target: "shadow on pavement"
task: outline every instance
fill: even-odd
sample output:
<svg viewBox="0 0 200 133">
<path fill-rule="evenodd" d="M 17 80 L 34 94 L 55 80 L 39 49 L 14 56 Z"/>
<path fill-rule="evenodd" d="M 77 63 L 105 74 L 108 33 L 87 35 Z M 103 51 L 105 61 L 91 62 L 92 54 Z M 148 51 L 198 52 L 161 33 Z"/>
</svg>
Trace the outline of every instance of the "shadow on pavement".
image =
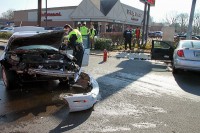
<svg viewBox="0 0 200 133">
<path fill-rule="evenodd" d="M 180 87 L 180 88 L 189 93 L 200 96 L 200 82 L 199 78 L 200 72 L 188 71 L 180 71 L 176 74 L 174 74 L 174 77 L 177 83 Z"/>
<path fill-rule="evenodd" d="M 50 133 L 59 133 L 68 131 L 74 128 L 75 128 L 83 123 L 88 119 L 92 112 L 92 109 L 87 110 L 78 112 L 68 113 L 68 107 L 64 106 L 64 107 L 54 114 L 54 117 L 59 118 L 61 120 L 62 120 L 58 126 L 54 129 L 51 130 Z"/>
<path fill-rule="evenodd" d="M 118 71 L 114 71 L 116 72 L 109 73 L 103 76 L 98 78 L 97 81 L 99 83 L 101 96 L 103 98 L 100 100 L 103 100 L 110 96 L 111 96 L 119 91 L 120 91 L 134 82 L 138 80 L 142 77 L 153 71 L 160 72 L 166 72 L 167 67 L 166 65 L 162 65 L 158 63 L 153 63 L 149 61 L 139 60 L 124 60 L 120 62 L 119 63 L 116 67 L 121 69 Z M 103 64 L 101 65 L 107 65 L 105 64 L 107 63 Z M 106 67 L 109 67 L 109 63 L 108 66 Z"/>
</svg>

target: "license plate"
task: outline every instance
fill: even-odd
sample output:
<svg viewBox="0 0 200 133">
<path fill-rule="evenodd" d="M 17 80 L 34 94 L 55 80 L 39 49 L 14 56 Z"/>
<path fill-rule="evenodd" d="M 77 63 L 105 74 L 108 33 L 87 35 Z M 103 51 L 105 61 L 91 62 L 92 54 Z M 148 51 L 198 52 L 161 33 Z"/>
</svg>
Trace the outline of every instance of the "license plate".
<svg viewBox="0 0 200 133">
<path fill-rule="evenodd" d="M 195 57 L 200 57 L 200 52 L 196 52 L 194 53 Z"/>
</svg>

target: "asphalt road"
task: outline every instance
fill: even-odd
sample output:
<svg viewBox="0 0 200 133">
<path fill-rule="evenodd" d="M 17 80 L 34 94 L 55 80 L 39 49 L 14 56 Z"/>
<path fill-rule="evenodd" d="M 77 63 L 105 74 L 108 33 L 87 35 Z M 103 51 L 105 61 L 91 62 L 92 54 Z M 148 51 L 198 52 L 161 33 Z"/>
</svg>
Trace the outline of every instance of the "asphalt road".
<svg viewBox="0 0 200 133">
<path fill-rule="evenodd" d="M 199 104 L 200 100 L 200 90 L 199 73 L 189 72 L 182 72 L 177 75 L 173 75 L 170 71 L 169 67 L 164 63 L 155 61 L 119 59 L 113 57 L 109 58 L 107 62 L 102 62 L 102 56 L 97 56 L 91 55 L 89 65 L 89 66 L 83 69 L 92 75 L 98 81 L 100 88 L 100 98 L 98 103 L 92 109 L 80 112 L 70 113 L 67 105 L 58 99 L 58 95 L 67 89 L 58 85 L 57 81 L 52 82 L 28 84 L 22 89 L 10 91 L 6 91 L 1 81 L 0 84 L 0 132 L 6 133 L 13 132 L 23 132 L 38 133 L 43 132 L 57 133 L 61 132 L 78 133 L 97 133 L 101 132 L 106 133 L 117 132 L 122 133 L 126 132 L 131 133 L 198 133 L 200 130 L 199 124 L 200 120 L 200 108 Z"/>
</svg>

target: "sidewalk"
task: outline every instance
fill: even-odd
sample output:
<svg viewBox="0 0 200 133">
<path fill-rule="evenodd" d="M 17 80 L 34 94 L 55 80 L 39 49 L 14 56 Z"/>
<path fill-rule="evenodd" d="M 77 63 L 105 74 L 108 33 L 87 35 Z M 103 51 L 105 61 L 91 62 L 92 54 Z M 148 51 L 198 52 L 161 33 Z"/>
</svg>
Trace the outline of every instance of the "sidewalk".
<svg viewBox="0 0 200 133">
<path fill-rule="evenodd" d="M 7 43 L 8 40 L 4 39 L 0 39 L 0 42 L 3 43 Z"/>
<path fill-rule="evenodd" d="M 122 50 L 108 51 L 108 57 L 124 58 L 133 59 L 149 60 L 150 60 L 150 50 L 147 50 L 135 48 L 136 49 L 129 51 L 131 50 L 126 51 Z M 103 51 L 99 50 L 91 50 L 90 53 L 90 55 L 103 56 Z M 0 43 L 7 43 L 7 40 L 1 39 L 0 38 Z"/>
<path fill-rule="evenodd" d="M 118 51 L 112 51 L 108 52 L 108 56 L 110 57 L 123 58 L 134 59 L 149 60 L 151 59 L 150 54 L 150 50 L 142 50 L 144 49 L 138 50 L 136 47 L 133 52 L 133 50 L 131 51 L 122 51 L 124 50 Z M 103 56 L 103 51 L 97 50 L 91 50 L 90 52 L 90 56 L 91 55 Z"/>
</svg>

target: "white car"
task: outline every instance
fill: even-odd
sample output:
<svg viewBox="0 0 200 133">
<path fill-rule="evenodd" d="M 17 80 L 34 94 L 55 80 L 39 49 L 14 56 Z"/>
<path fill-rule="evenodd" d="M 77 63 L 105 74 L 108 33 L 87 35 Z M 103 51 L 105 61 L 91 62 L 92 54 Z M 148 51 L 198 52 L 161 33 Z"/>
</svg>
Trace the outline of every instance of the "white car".
<svg viewBox="0 0 200 133">
<path fill-rule="evenodd" d="M 180 40 L 177 46 L 174 46 L 173 42 L 162 41 L 154 40 L 152 43 L 152 52 L 151 50 L 152 59 L 161 60 L 171 60 L 172 62 L 172 71 L 175 75 L 178 71 L 179 70 L 185 70 L 200 71 L 200 40 Z"/>
<path fill-rule="evenodd" d="M 24 82 L 41 81 L 58 80 L 67 87 L 70 86 L 72 87 L 70 92 L 61 95 L 61 99 L 67 102 L 70 108 L 70 112 L 75 111 L 79 111 L 84 110 L 90 108 L 97 102 L 97 98 L 99 93 L 99 88 L 98 84 L 95 79 L 90 76 L 86 73 L 82 72 L 82 69 L 83 65 L 84 66 L 88 65 L 89 59 L 89 47 L 88 38 L 89 37 L 84 37 L 84 44 L 86 48 L 84 54 L 82 66 L 78 67 L 75 63 L 72 56 L 67 52 L 63 52 L 63 50 L 58 50 L 61 44 L 63 39 L 64 31 L 59 31 L 49 32 L 45 31 L 43 27 L 19 27 L 15 29 L 16 31 L 10 38 L 6 46 L 0 59 L 2 79 L 4 83 L 6 89 L 15 89 L 20 82 L 21 86 Z"/>
</svg>

